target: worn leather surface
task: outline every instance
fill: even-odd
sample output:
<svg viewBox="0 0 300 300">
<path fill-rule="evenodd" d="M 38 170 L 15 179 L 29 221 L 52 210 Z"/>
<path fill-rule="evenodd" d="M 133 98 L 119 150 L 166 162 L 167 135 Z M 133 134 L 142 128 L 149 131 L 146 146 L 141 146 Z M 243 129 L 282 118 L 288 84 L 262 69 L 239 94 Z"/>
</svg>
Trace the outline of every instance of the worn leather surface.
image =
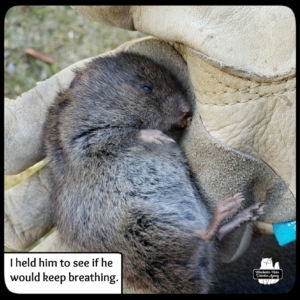
<svg viewBox="0 0 300 300">
<path fill-rule="evenodd" d="M 273 77 L 287 75 L 293 75 L 295 71 L 295 21 L 293 13 L 288 7 L 280 6 L 92 6 L 72 6 L 75 10 L 89 18 L 99 22 L 129 30 L 136 30 L 157 37 L 162 40 L 177 43 L 198 51 L 217 62 L 221 62 L 224 66 L 260 76 Z"/>
<path fill-rule="evenodd" d="M 266 7 L 150 7 L 83 7 L 73 7 L 81 13 L 101 22 L 131 30 L 135 29 L 157 37 L 130 42 L 120 47 L 117 51 L 136 51 L 147 55 L 169 68 L 185 85 L 194 108 L 194 116 L 192 125 L 186 133 L 182 145 L 199 182 L 202 187 L 201 194 L 212 211 L 218 203 L 228 196 L 237 192 L 242 192 L 246 195 L 245 207 L 258 200 L 268 204 L 266 213 L 260 220 L 271 223 L 295 219 L 296 214 L 295 205 L 295 22 L 293 14 L 288 8 L 282 6 Z M 73 77 L 72 69 L 74 65 L 38 85 L 15 101 L 7 100 L 5 106 L 5 174 L 17 174 L 44 157 L 41 145 L 42 128 L 47 108 L 53 101 L 57 92 L 67 87 Z M 49 228 L 51 220 L 42 217 L 40 223 L 35 221 L 38 215 L 42 216 L 49 206 L 47 193 L 42 197 L 35 192 L 48 183 L 32 178 L 31 193 L 22 193 L 25 184 L 7 192 L 9 196 L 5 199 L 9 216 L 19 216 L 16 218 L 10 217 L 10 221 L 13 225 L 6 226 L 5 241 L 10 248 L 23 249 L 44 234 L 43 228 Z M 242 225 L 240 229 L 229 235 L 220 246 L 221 260 L 229 262 L 236 259 L 243 254 L 251 242 L 252 226 Z M 20 234 L 15 224 L 22 224 L 22 228 L 30 228 L 30 235 Z M 53 243 L 45 241 L 43 249 L 53 249 Z M 37 207 L 35 213 L 31 214 L 32 207 Z M 80 61 L 76 66 L 83 65 Z"/>
<path fill-rule="evenodd" d="M 80 67 L 86 61 L 81 61 L 71 66 L 65 70 L 38 84 L 30 90 L 19 97 L 15 100 L 5 98 L 5 123 L 4 174 L 9 175 L 15 175 L 27 169 L 44 158 L 42 143 L 43 127 L 48 108 L 59 92 L 68 87 L 74 75 L 72 68 Z"/>
<path fill-rule="evenodd" d="M 4 213 L 4 226 L 5 246 L 12 249 L 19 250 L 25 249 L 29 247 L 51 230 L 53 224 L 50 215 L 50 202 L 49 171 L 47 167 L 41 168 L 41 170 L 19 184 L 5 192 Z"/>
</svg>

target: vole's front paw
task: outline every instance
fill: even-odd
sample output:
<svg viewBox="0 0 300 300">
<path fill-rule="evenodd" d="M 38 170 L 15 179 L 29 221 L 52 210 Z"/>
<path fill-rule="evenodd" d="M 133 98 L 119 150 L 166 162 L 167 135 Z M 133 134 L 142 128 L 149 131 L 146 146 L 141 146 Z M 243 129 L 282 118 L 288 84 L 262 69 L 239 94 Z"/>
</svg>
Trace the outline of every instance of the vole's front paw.
<svg viewBox="0 0 300 300">
<path fill-rule="evenodd" d="M 174 142 L 175 144 L 175 141 L 171 138 L 164 134 L 162 131 L 158 130 L 153 130 L 148 129 L 144 130 L 140 130 L 137 134 L 137 138 L 141 141 L 148 143 L 153 143 L 158 144 Z"/>
</svg>

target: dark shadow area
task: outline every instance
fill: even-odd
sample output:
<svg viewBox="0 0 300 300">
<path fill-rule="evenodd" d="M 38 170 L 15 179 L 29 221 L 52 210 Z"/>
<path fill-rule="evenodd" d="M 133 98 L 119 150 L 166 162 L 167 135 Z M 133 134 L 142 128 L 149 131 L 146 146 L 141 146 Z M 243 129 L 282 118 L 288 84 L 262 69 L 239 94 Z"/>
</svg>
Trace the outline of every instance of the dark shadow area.
<svg viewBox="0 0 300 300">
<path fill-rule="evenodd" d="M 271 235 L 265 235 L 253 240 L 244 255 L 234 262 L 229 264 L 221 263 L 216 271 L 216 284 L 210 293 L 223 294 L 276 294 L 287 293 L 294 289 L 296 278 L 296 242 L 289 243 L 287 246 L 280 247 L 277 242 L 275 236 Z M 272 258 L 273 265 L 278 261 L 280 267 L 283 271 L 283 278 L 277 283 L 270 285 L 261 284 L 256 280 L 253 279 L 253 269 L 260 269 L 261 261 L 262 258 Z"/>
</svg>

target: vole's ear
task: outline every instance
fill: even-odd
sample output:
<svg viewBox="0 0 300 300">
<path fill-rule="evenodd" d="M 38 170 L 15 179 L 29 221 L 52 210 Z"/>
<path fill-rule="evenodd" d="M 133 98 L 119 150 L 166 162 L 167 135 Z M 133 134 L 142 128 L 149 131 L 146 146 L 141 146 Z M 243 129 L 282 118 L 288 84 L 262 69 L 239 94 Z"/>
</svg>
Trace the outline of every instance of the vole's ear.
<svg viewBox="0 0 300 300">
<path fill-rule="evenodd" d="M 69 88 L 72 89 L 76 88 L 78 85 L 80 80 L 79 80 L 78 76 L 75 76 L 70 85 Z"/>
<path fill-rule="evenodd" d="M 77 87 L 81 77 L 82 73 L 83 73 L 81 68 L 75 68 L 71 70 L 73 71 L 71 72 L 74 72 L 75 76 L 71 82 L 69 88 L 71 89 L 75 89 L 73 88 Z"/>
</svg>

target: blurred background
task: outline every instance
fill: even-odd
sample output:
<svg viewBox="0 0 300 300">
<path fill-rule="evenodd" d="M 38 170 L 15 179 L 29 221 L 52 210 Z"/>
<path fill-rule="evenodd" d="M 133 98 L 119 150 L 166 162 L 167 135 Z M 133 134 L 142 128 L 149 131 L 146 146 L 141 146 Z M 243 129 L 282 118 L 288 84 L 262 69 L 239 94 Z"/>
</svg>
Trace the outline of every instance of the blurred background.
<svg viewBox="0 0 300 300">
<path fill-rule="evenodd" d="M 137 38 L 144 37 L 144 34 L 134 31 L 129 31 L 101 24 L 90 20 L 80 15 L 69 6 L 16 6 L 9 9 L 5 15 L 4 40 L 4 97 L 14 99 L 35 86 L 37 82 L 42 81 L 50 77 L 64 68 L 80 60 L 100 54 L 114 49 L 123 43 Z M 5 176 L 5 190 L 12 187 L 32 174 L 43 166 L 42 162 L 17 175 L 11 176 Z"/>
</svg>

